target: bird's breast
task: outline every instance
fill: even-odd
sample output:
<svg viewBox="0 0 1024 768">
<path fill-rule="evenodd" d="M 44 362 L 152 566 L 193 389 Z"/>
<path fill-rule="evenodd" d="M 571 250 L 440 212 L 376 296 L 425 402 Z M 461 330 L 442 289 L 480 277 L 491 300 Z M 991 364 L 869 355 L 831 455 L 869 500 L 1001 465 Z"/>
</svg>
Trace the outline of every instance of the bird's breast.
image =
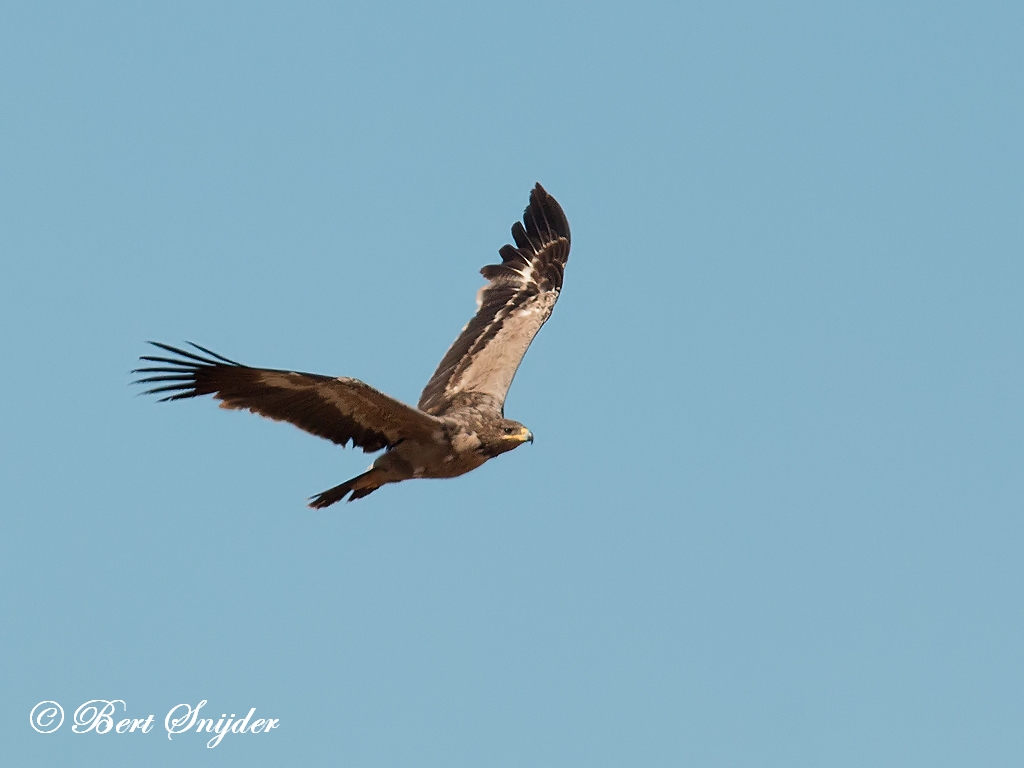
<svg viewBox="0 0 1024 768">
<path fill-rule="evenodd" d="M 461 455 L 475 452 L 482 444 L 478 436 L 474 431 L 466 430 L 460 430 L 451 437 L 451 444 L 455 454 Z"/>
</svg>

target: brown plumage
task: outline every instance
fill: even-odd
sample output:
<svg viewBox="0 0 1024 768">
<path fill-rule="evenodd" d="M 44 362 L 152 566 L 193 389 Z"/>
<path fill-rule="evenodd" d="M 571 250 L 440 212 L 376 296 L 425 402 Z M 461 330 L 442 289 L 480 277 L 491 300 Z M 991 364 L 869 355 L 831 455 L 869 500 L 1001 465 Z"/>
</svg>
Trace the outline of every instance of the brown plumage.
<svg viewBox="0 0 1024 768">
<path fill-rule="evenodd" d="M 133 371 L 147 375 L 136 383 L 158 384 L 145 394 L 167 394 L 161 400 L 177 400 L 211 394 L 226 408 L 243 409 L 277 420 L 284 421 L 343 446 L 350 442 L 368 452 L 386 449 L 366 472 L 311 499 L 310 507 L 323 508 L 349 495 L 349 501 L 366 496 L 385 484 L 415 478 L 447 478 L 463 474 L 534 437 L 522 424 L 503 418 L 504 399 L 524 354 L 557 301 L 570 248 L 570 230 L 559 204 L 537 183 L 522 220 L 511 227 L 515 245 L 501 247 L 502 264 L 485 266 L 480 272 L 489 280 L 478 296 L 478 310 L 441 361 L 415 409 L 355 379 L 245 366 L 197 345 L 194 353 L 157 342 L 151 343 L 173 356 L 144 356 L 140 359 L 156 364 Z"/>
</svg>

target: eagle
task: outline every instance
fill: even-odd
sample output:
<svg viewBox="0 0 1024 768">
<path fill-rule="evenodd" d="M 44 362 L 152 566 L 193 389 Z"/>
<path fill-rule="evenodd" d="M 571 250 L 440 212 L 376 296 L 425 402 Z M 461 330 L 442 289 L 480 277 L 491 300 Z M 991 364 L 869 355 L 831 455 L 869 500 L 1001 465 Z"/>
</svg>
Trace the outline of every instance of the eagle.
<svg viewBox="0 0 1024 768">
<path fill-rule="evenodd" d="M 172 356 L 145 355 L 139 359 L 155 364 L 135 369 L 132 374 L 145 374 L 133 383 L 155 385 L 142 394 L 159 395 L 162 402 L 212 395 L 223 408 L 245 410 L 289 424 L 345 447 L 350 443 L 368 453 L 384 450 L 367 471 L 308 500 L 310 508 L 323 509 L 347 497 L 349 502 L 366 496 L 386 484 L 417 478 L 449 478 L 460 476 L 533 439 L 533 433 L 522 424 L 504 417 L 504 402 L 514 376 L 532 340 L 550 316 L 560 293 L 570 248 L 570 227 L 559 204 L 538 182 L 532 190 L 522 220 L 511 227 L 513 242 L 498 249 L 502 261 L 479 270 L 488 282 L 477 294 L 477 312 L 447 351 L 414 408 L 354 378 L 249 367 L 188 341 L 191 351 L 156 342 L 147 342 Z"/>
</svg>

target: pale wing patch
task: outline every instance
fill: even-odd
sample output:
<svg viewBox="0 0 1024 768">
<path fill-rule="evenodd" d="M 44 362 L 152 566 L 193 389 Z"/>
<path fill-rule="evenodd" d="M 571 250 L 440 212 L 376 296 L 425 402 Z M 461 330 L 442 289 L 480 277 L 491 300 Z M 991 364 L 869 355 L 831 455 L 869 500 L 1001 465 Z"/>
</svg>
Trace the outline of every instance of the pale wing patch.
<svg viewBox="0 0 1024 768">
<path fill-rule="evenodd" d="M 558 297 L 558 292 L 552 291 L 530 298 L 522 309 L 502 318 L 496 318 L 499 329 L 481 348 L 474 351 L 470 364 L 461 372 L 457 384 L 451 392 L 473 391 L 488 394 L 502 401 L 506 395 L 520 363 L 526 351 L 539 329 L 548 318 Z"/>
</svg>

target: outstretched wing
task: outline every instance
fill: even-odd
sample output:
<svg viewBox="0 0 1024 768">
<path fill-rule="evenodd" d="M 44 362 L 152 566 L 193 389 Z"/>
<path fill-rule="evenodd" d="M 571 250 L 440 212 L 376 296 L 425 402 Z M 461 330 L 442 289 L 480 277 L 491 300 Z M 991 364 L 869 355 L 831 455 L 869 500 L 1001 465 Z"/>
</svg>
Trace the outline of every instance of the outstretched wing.
<svg viewBox="0 0 1024 768">
<path fill-rule="evenodd" d="M 178 400 L 210 394 L 221 401 L 221 408 L 245 409 L 276 420 L 288 422 L 308 432 L 343 446 L 350 441 L 368 453 L 392 446 L 404 439 L 434 440 L 440 435 L 442 424 L 440 420 L 390 397 L 356 379 L 249 367 L 230 360 L 197 345 L 191 344 L 206 357 L 156 342 L 149 342 L 177 357 L 145 356 L 141 360 L 162 364 L 138 369 L 132 373 L 155 374 L 139 379 L 137 383 L 162 385 L 148 390 L 144 394 L 168 393 L 161 400 Z"/>
<path fill-rule="evenodd" d="M 561 207 L 538 183 L 531 193 L 522 223 L 516 221 L 511 230 L 516 245 L 505 245 L 500 250 L 502 264 L 485 266 L 480 273 L 490 281 L 478 294 L 478 310 L 444 357 L 421 395 L 418 408 L 429 413 L 443 413 L 461 393 L 476 394 L 500 411 L 514 376 L 533 338 L 550 315 L 558 297 L 570 248 L 570 229 Z"/>
</svg>

